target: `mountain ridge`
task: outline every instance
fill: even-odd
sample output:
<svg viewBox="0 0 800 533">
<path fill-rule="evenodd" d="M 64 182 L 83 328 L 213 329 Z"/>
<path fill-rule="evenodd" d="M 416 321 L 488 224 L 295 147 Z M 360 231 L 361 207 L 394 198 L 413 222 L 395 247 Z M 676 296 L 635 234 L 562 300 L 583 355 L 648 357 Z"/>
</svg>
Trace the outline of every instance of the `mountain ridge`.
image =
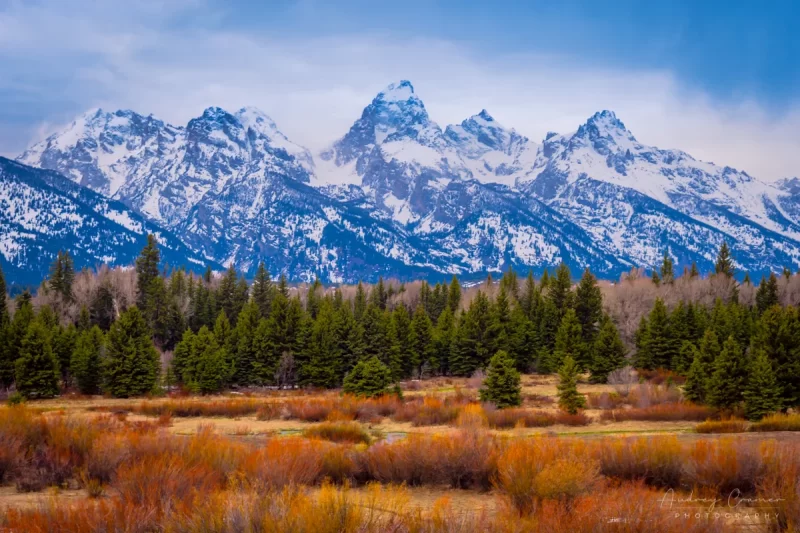
<svg viewBox="0 0 800 533">
<path fill-rule="evenodd" d="M 231 112 L 212 106 L 182 127 L 127 110 L 86 112 L 65 129 L 32 146 L 17 159 L 26 164 L 58 171 L 77 183 L 118 200 L 136 212 L 175 233 L 196 253 L 223 264 L 233 263 L 248 273 L 263 259 L 273 271 L 285 271 L 304 281 L 319 275 L 330 281 L 351 281 L 377 275 L 475 275 L 512 266 L 539 271 L 565 260 L 574 268 L 590 267 L 604 277 L 614 277 L 634 266 L 653 266 L 666 250 L 681 264 L 708 264 L 722 241 L 729 241 L 740 260 L 740 268 L 759 272 L 800 263 L 800 179 L 769 185 L 741 171 L 696 160 L 681 150 L 664 150 L 640 143 L 612 110 L 598 111 L 570 134 L 549 133 L 539 144 L 497 122 L 486 109 L 444 129 L 434 122 L 409 80 L 392 83 L 369 103 L 345 134 L 317 155 L 288 139 L 266 113 L 250 106 Z"/>
</svg>

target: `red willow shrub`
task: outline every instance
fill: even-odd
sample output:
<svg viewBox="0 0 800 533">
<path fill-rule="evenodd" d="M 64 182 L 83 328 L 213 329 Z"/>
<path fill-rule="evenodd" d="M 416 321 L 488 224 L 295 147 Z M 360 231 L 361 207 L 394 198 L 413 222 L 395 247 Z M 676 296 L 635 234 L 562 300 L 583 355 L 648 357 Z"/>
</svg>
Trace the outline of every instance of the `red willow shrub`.
<svg viewBox="0 0 800 533">
<path fill-rule="evenodd" d="M 538 427 L 547 427 L 556 424 L 556 416 L 550 412 L 532 410 L 523 408 L 509 408 L 505 409 L 485 409 L 489 427 L 497 429 L 505 429 L 517 427 L 535 428 Z"/>
<path fill-rule="evenodd" d="M 340 443 L 359 444 L 357 443 L 369 444 L 371 441 L 371 437 L 358 422 L 326 422 L 312 426 L 304 430 L 302 435 L 307 438 L 315 438 Z"/>
<path fill-rule="evenodd" d="M 659 404 L 644 408 L 615 409 L 602 412 L 600 420 L 607 421 L 704 421 L 710 417 L 715 413 L 714 409 L 707 406 L 698 405 L 687 402 L 681 402 L 677 403 L 669 403 Z"/>
<path fill-rule="evenodd" d="M 728 418 L 730 419 L 716 420 L 707 420 L 695 426 L 695 432 L 707 434 L 714 433 L 738 433 L 747 432 L 749 424 L 746 420 L 735 418 Z"/>
</svg>

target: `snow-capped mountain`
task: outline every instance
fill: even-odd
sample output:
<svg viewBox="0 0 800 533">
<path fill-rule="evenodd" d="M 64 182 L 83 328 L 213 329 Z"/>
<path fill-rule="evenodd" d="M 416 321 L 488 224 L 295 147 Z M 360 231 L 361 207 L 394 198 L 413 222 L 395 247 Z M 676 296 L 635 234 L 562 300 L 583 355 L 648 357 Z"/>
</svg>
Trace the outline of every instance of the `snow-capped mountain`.
<svg viewBox="0 0 800 533">
<path fill-rule="evenodd" d="M 666 249 L 682 265 L 694 261 L 708 270 L 722 241 L 730 242 L 740 269 L 756 273 L 800 263 L 800 179 L 766 185 L 744 172 L 699 161 L 679 150 L 663 150 L 640 143 L 610 110 L 597 113 L 570 135 L 548 134 L 541 145 L 500 124 L 485 110 L 445 129 L 433 121 L 410 81 L 399 81 L 377 95 L 342 137 L 317 156 L 287 138 L 267 115 L 252 107 L 231 113 L 213 106 L 181 127 L 130 111 L 91 111 L 19 156 L 20 163 L 55 170 L 78 184 L 119 201 L 174 234 L 194 252 L 207 259 L 252 273 L 262 259 L 273 272 L 285 271 L 292 279 L 340 281 L 372 280 L 378 276 L 439 277 L 453 273 L 470 276 L 513 267 L 540 272 L 565 260 L 574 271 L 587 267 L 610 279 L 633 266 L 655 266 Z"/>
<path fill-rule="evenodd" d="M 0 263 L 10 282 L 22 285 L 36 284 L 44 278 L 52 261 L 59 250 L 68 250 L 73 257 L 76 268 L 93 267 L 103 264 L 130 266 L 147 242 L 147 233 L 153 233 L 158 239 L 164 261 L 173 266 L 183 265 L 201 273 L 208 262 L 213 268 L 222 268 L 219 264 L 206 261 L 191 251 L 175 236 L 153 224 L 120 203 L 77 185 L 56 172 L 34 168 L 0 157 Z"/>
<path fill-rule="evenodd" d="M 800 226 L 796 214 L 780 207 L 782 194 L 778 187 L 759 181 L 744 172 L 699 161 L 679 150 L 664 150 L 640 144 L 613 112 L 603 111 L 592 116 L 572 134 L 548 136 L 540 148 L 532 173 L 517 182 L 518 188 L 534 199 L 543 201 L 591 233 L 615 255 L 628 257 L 635 265 L 655 265 L 664 251 L 668 251 L 682 263 L 697 261 L 701 266 L 710 264 L 724 239 L 731 243 L 743 268 L 759 271 L 800 262 Z"/>
</svg>

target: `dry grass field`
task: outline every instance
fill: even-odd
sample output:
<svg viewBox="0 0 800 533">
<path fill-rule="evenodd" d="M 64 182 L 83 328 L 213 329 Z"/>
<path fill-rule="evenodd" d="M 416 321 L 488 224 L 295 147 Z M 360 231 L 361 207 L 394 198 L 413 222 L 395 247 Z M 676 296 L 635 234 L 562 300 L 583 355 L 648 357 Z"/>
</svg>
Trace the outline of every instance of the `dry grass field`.
<svg viewBox="0 0 800 533">
<path fill-rule="evenodd" d="M 716 415 L 705 408 L 684 403 L 674 385 L 647 383 L 634 386 L 624 394 L 610 385 L 581 383 L 578 390 L 589 398 L 589 408 L 575 417 L 558 411 L 555 376 L 523 375 L 522 408 L 500 411 L 478 403 L 476 380 L 441 378 L 403 384 L 403 396 L 369 400 L 345 396 L 337 391 L 250 391 L 221 395 L 126 399 L 64 397 L 0 409 L 0 509 L 3 529 L 11 531 L 482 531 L 666 531 L 798 531 L 800 514 L 800 433 L 789 431 L 745 431 L 733 434 L 697 433 L 695 426 Z M 729 428 L 747 429 L 744 424 L 722 424 Z"/>
</svg>

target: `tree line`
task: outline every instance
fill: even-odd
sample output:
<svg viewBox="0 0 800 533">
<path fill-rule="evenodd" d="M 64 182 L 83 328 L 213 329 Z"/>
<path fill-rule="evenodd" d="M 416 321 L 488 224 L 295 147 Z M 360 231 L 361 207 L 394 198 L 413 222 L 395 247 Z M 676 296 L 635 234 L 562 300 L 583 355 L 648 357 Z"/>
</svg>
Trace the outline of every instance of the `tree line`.
<svg viewBox="0 0 800 533">
<path fill-rule="evenodd" d="M 31 398 L 50 397 L 71 386 L 86 394 L 106 393 L 123 398 L 177 385 L 198 393 L 213 393 L 229 387 L 270 386 L 351 387 L 368 373 L 388 383 L 435 375 L 468 376 L 489 366 L 490 360 L 500 352 L 505 371 L 553 373 L 567 366 L 590 376 L 592 382 L 605 382 L 610 372 L 630 364 L 643 369 L 666 368 L 687 376 L 686 395 L 692 400 L 730 409 L 748 401 L 751 416 L 800 404 L 800 322 L 796 307 L 779 305 L 777 276 L 773 275 L 759 283 L 754 305 L 739 302 L 738 291 L 750 282 L 730 283 L 730 292 L 710 306 L 682 300 L 670 309 L 660 297 L 640 322 L 632 343 L 624 342 L 614 318 L 604 308 L 603 294 L 596 278 L 587 268 L 576 285 L 566 264 L 534 281 L 532 274 L 520 279 L 512 269 L 463 301 L 462 287 L 455 275 L 449 283 L 421 284 L 417 298 L 404 300 L 405 284 L 380 280 L 369 288 L 360 282 L 351 295 L 339 288 L 326 290 L 317 279 L 303 297 L 281 275 L 275 281 L 262 263 L 249 284 L 233 267 L 217 278 L 209 270 L 201 277 L 183 270 L 163 271 L 157 241 L 151 236 L 136 262 L 135 303 L 121 309 L 110 287 L 100 285 L 75 318 L 65 325 L 53 308 L 73 301 L 74 267 L 68 253 L 59 253 L 44 286 L 54 304 L 34 307 L 31 294 L 24 292 L 13 301 L 13 317 L 5 305 L 0 312 L 0 382 Z M 666 253 L 660 268 L 652 273 L 652 283 L 664 288 L 677 282 L 672 261 Z M 733 262 L 727 245 L 722 245 L 713 277 L 733 278 Z M 700 276 L 695 267 L 682 273 L 686 279 Z"/>
</svg>

